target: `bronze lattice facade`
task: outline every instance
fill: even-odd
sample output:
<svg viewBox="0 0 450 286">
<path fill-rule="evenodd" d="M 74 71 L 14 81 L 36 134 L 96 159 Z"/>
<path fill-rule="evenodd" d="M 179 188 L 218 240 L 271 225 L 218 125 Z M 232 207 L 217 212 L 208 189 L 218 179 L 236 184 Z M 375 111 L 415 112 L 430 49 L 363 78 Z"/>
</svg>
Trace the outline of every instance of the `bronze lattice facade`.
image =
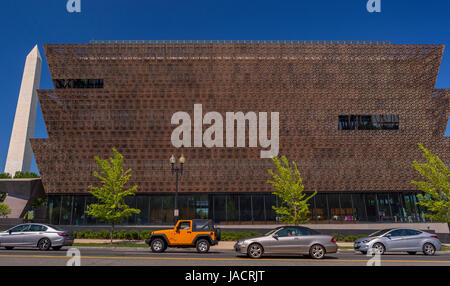
<svg viewBox="0 0 450 286">
<path fill-rule="evenodd" d="M 363 192 L 414 191 L 416 187 L 409 182 L 419 177 L 411 167 L 412 160 L 422 158 L 416 143 L 422 143 L 446 162 L 450 161 L 450 139 L 444 135 L 450 112 L 450 90 L 436 90 L 435 86 L 444 49 L 444 45 L 398 45 L 387 43 L 277 43 L 271 42 L 235 43 L 231 42 L 187 43 L 167 42 L 64 44 L 45 44 L 45 52 L 55 90 L 39 90 L 38 94 L 49 139 L 33 139 L 32 144 L 46 194 L 87 194 L 88 185 L 97 183 L 92 174 L 96 167 L 93 156 L 110 157 L 114 146 L 125 156 L 127 166 L 133 169 L 132 183 L 139 185 L 139 194 L 174 193 L 175 186 L 169 163 L 170 154 L 183 155 L 187 158 L 180 186 L 180 193 L 263 193 L 273 191 L 266 181 L 269 177 L 267 171 L 272 165 L 271 159 L 260 159 L 260 148 L 174 148 L 170 140 L 172 131 L 171 116 L 178 111 L 186 111 L 192 115 L 194 104 L 202 104 L 204 113 L 209 111 L 226 112 L 280 112 L 280 154 L 298 162 L 307 190 L 323 192 Z M 375 118 L 391 118 L 384 129 Z"/>
</svg>

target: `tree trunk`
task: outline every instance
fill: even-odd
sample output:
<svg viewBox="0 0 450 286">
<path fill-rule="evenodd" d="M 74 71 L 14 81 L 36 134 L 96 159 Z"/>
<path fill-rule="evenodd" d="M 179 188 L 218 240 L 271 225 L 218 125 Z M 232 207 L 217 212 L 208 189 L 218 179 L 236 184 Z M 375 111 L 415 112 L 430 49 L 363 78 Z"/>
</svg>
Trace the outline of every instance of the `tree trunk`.
<svg viewBox="0 0 450 286">
<path fill-rule="evenodd" d="M 114 227 L 114 223 L 112 223 L 111 233 L 110 238 L 110 243 L 113 244 L 113 239 Z"/>
</svg>

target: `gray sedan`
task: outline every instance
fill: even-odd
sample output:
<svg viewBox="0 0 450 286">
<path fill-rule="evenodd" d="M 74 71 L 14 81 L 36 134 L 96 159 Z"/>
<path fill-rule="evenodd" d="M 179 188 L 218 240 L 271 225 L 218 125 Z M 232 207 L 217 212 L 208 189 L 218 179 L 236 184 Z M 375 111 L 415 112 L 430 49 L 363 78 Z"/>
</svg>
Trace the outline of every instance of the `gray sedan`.
<svg viewBox="0 0 450 286">
<path fill-rule="evenodd" d="M 42 250 L 47 250 L 51 248 L 58 250 L 65 246 L 72 246 L 74 239 L 71 234 L 54 226 L 44 224 L 28 223 L 16 226 L 6 231 L 0 232 L 0 247 L 4 247 L 7 249 L 12 249 L 15 247 L 36 247 Z"/>
<path fill-rule="evenodd" d="M 399 228 L 395 229 L 384 229 L 371 234 L 367 237 L 361 238 L 355 241 L 354 246 L 355 250 L 365 254 L 371 249 L 383 255 L 386 252 L 406 252 L 409 254 L 413 255 L 418 252 L 422 252 L 426 255 L 433 255 L 441 249 L 441 243 L 437 235 L 414 229 L 402 229 Z"/>
<path fill-rule="evenodd" d="M 311 229 L 305 227 L 291 226 L 282 226 L 270 231 L 264 235 L 260 236 L 242 239 L 238 240 L 234 247 L 237 254 L 245 254 L 252 258 L 259 258 L 263 256 L 263 254 L 297 254 L 308 255 L 315 259 L 322 259 L 326 253 L 336 253 L 338 247 L 334 238 L 328 235 L 323 235 Z"/>
</svg>

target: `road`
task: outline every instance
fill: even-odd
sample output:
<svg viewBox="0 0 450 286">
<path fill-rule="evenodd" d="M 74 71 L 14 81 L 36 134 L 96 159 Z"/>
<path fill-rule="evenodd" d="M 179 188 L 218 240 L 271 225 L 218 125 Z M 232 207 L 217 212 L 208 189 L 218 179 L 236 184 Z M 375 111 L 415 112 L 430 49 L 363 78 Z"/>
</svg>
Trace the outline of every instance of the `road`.
<svg viewBox="0 0 450 286">
<path fill-rule="evenodd" d="M 335 254 L 330 254 L 321 260 L 315 260 L 302 256 L 270 256 L 255 260 L 244 257 L 237 257 L 232 250 L 214 250 L 206 254 L 197 254 L 194 249 L 168 249 L 165 253 L 155 254 L 146 248 L 107 248 L 77 247 L 81 255 L 80 266 L 323 266 L 365 266 L 371 257 L 349 251 L 340 251 Z M 0 266 L 65 266 L 70 257 L 66 256 L 68 247 L 59 251 L 42 251 L 31 249 L 0 250 Z M 380 262 L 382 266 L 450 266 L 450 252 L 438 252 L 435 256 L 411 255 L 400 253 L 393 254 L 389 253 L 382 256 Z"/>
</svg>

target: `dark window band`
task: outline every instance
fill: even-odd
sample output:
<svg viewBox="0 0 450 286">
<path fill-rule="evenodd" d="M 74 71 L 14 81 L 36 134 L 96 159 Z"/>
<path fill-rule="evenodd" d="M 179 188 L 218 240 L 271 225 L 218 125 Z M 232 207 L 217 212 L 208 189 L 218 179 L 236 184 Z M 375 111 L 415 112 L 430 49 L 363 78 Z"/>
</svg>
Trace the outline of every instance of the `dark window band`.
<svg viewBox="0 0 450 286">
<path fill-rule="evenodd" d="M 338 129 L 341 130 L 399 130 L 399 114 L 390 114 L 388 115 L 339 115 L 338 120 L 339 120 Z"/>
<path fill-rule="evenodd" d="M 103 83 L 103 79 L 56 79 L 53 81 L 56 89 L 86 88 L 103 88 L 104 84 Z"/>
</svg>

